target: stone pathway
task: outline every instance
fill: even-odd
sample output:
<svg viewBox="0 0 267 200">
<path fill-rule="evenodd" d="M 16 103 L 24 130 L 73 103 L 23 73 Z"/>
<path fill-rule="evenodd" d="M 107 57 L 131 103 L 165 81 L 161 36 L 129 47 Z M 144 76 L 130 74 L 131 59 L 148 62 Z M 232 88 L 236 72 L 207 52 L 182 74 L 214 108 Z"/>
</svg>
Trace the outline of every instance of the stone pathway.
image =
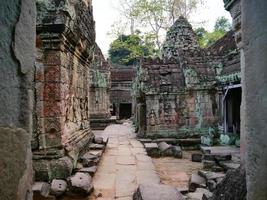
<svg viewBox="0 0 267 200">
<path fill-rule="evenodd" d="M 130 122 L 127 122 L 122 125 L 110 125 L 103 131 L 102 136 L 104 137 L 108 137 L 109 141 L 105 152 L 99 165 L 97 172 L 94 177 L 93 182 L 95 190 L 93 196 L 89 199 L 106 200 L 111 200 L 115 199 L 122 200 L 128 200 L 132 199 L 132 196 L 139 184 L 143 184 L 147 183 L 151 184 L 160 182 L 159 176 L 157 174 L 151 158 L 147 156 L 146 151 L 141 143 L 135 139 L 135 135 L 132 126 Z"/>
</svg>

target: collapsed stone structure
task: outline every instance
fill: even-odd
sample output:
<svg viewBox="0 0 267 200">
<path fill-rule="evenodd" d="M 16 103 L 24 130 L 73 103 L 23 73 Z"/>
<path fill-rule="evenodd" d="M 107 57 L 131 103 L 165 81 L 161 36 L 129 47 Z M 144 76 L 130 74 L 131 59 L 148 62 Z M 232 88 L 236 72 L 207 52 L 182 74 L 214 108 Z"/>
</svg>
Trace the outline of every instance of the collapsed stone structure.
<svg viewBox="0 0 267 200">
<path fill-rule="evenodd" d="M 95 125 L 95 121 L 100 120 L 105 120 L 109 118 L 109 65 L 105 60 L 100 49 L 95 42 L 95 23 L 93 17 L 92 3 L 90 0 L 84 1 L 49 1 L 37 0 L 37 38 L 36 43 L 37 53 L 35 75 L 35 113 L 34 117 L 35 121 L 32 139 L 33 159 L 33 164 L 35 175 L 35 181 L 50 181 L 54 179 L 65 179 L 71 175 L 77 163 L 78 159 L 83 153 L 89 149 L 89 145 L 92 141 L 94 136 L 92 133 L 90 124 Z"/>
<path fill-rule="evenodd" d="M 163 49 L 163 59 L 144 59 L 140 64 L 135 85 L 136 109 L 136 122 L 140 136 L 143 136 L 156 137 L 154 136 L 183 138 L 197 134 L 207 134 L 213 132 L 221 126 L 228 125 L 224 122 L 223 111 L 222 104 L 225 100 L 228 90 L 227 86 L 240 83 L 240 68 L 239 55 L 233 39 L 233 32 L 230 32 L 223 38 L 211 47 L 207 49 L 201 49 L 197 42 L 195 34 L 190 24 L 181 16 L 170 29 L 167 34 L 166 40 Z M 241 120 L 236 119 L 235 123 L 239 126 Z"/>
</svg>

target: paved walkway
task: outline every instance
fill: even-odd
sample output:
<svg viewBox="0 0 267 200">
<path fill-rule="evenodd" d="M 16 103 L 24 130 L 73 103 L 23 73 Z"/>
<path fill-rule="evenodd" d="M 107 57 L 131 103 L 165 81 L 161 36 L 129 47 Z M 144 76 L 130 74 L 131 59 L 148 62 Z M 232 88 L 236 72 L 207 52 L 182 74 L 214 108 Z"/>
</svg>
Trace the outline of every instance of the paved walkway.
<svg viewBox="0 0 267 200">
<path fill-rule="evenodd" d="M 95 199 L 100 200 L 111 200 L 115 199 L 122 200 L 128 200 L 132 199 L 133 192 L 135 191 L 139 184 L 148 183 L 159 183 L 160 181 L 159 177 L 156 173 L 152 160 L 147 154 L 143 146 L 140 142 L 136 140 L 133 131 L 132 125 L 129 123 L 125 123 L 122 125 L 111 125 L 106 128 L 102 134 L 103 137 L 109 137 L 109 141 L 105 152 L 99 165 L 97 172 L 94 177 L 93 182 L 95 190 L 94 193 Z"/>
</svg>

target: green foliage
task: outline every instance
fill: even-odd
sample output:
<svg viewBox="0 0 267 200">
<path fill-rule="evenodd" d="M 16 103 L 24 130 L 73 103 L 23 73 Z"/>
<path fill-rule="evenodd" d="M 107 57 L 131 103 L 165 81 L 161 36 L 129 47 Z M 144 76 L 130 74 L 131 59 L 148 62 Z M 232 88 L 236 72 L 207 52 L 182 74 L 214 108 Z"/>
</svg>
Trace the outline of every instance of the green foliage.
<svg viewBox="0 0 267 200">
<path fill-rule="evenodd" d="M 115 40 L 111 43 L 109 51 L 109 56 L 110 60 L 113 64 L 126 65 L 131 65 L 136 64 L 138 58 L 151 56 L 155 54 L 155 47 L 153 41 L 152 42 L 153 37 L 151 36 L 142 37 L 137 34 L 133 34 L 135 35 L 121 35 Z"/>
<path fill-rule="evenodd" d="M 205 0 L 120 0 L 121 7 L 120 10 L 121 13 L 128 23 L 120 23 L 116 25 L 117 30 L 114 30 L 115 33 L 122 30 L 125 30 L 125 26 L 130 26 L 131 33 L 132 35 L 137 28 L 141 28 L 145 34 L 152 34 L 155 38 L 156 45 L 157 49 L 161 48 L 165 33 L 170 27 L 180 16 L 184 16 L 185 18 L 189 19 L 191 15 L 196 9 L 199 5 L 203 4 Z M 119 26 L 124 26 L 123 29 Z"/>
<path fill-rule="evenodd" d="M 228 19 L 223 16 L 221 17 L 219 17 L 216 21 L 214 28 L 214 31 L 222 32 L 226 33 L 226 32 L 230 31 L 231 27 L 231 25 Z"/>
<path fill-rule="evenodd" d="M 231 28 L 231 24 L 230 24 L 229 20 L 224 17 L 221 17 L 216 20 L 216 21 L 213 32 L 209 32 L 207 31 L 202 27 L 195 30 L 197 38 L 199 45 L 203 48 L 205 48 L 212 45 L 213 44 L 218 40 L 224 36 Z"/>
</svg>

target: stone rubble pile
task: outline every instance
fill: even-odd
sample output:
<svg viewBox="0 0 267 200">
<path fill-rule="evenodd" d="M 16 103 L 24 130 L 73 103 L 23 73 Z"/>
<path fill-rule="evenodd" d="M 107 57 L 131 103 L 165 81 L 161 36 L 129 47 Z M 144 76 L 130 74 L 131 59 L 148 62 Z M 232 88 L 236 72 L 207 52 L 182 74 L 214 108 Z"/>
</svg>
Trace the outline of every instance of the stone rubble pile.
<svg viewBox="0 0 267 200">
<path fill-rule="evenodd" d="M 176 188 L 179 194 L 174 198 L 170 197 L 175 191 L 165 190 L 171 193 L 165 194 L 161 191 L 165 191 L 164 187 L 160 185 L 155 186 L 151 185 L 140 185 L 134 195 L 133 200 L 145 200 L 156 199 L 159 195 L 161 199 L 179 199 L 192 200 L 211 200 L 216 199 L 212 194 L 219 193 L 218 190 L 222 190 L 221 187 L 223 181 L 232 174 L 234 170 L 238 170 L 240 166 L 240 150 L 237 148 L 229 146 L 219 146 L 209 147 L 201 146 L 201 152 L 197 153 L 193 153 L 191 158 L 193 162 L 203 162 L 203 170 L 199 170 L 198 172 L 191 175 L 188 185 L 188 188 L 182 189 Z M 178 139 L 166 138 L 162 139 L 139 139 L 139 141 L 143 143 L 148 155 L 152 157 L 168 156 L 178 158 L 182 158 L 182 151 L 180 146 L 176 146 L 178 143 Z M 153 193 L 152 197 L 149 196 L 150 193 Z M 182 194 L 182 197 L 179 196 Z"/>
<path fill-rule="evenodd" d="M 92 179 L 97 170 L 97 167 L 105 150 L 108 140 L 107 138 L 98 137 L 94 137 L 94 139 L 92 143 L 88 145 L 88 151 L 86 152 L 79 158 L 75 168 L 72 173 L 72 175 L 63 180 L 64 179 L 54 179 L 50 182 L 35 182 L 33 186 L 33 191 L 35 196 L 39 196 L 45 199 L 54 199 L 63 195 L 71 197 L 88 196 L 93 190 Z"/>
</svg>

